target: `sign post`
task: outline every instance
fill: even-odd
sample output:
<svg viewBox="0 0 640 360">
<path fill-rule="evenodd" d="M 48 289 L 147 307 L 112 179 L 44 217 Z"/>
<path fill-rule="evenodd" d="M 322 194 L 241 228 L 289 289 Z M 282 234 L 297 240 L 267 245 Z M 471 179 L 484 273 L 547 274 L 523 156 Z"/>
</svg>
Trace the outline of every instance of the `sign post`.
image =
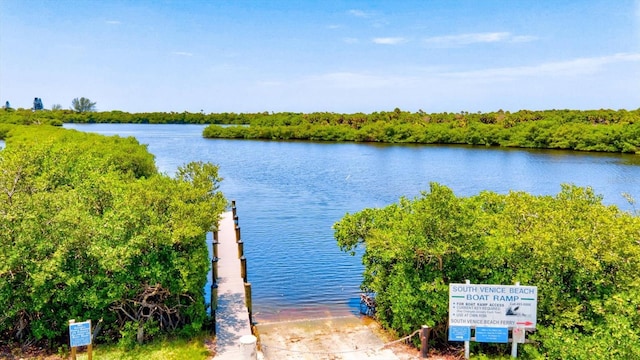
<svg viewBox="0 0 640 360">
<path fill-rule="evenodd" d="M 91 319 L 83 322 L 77 322 L 73 319 L 69 321 L 69 333 L 71 352 L 71 356 L 73 360 L 76 360 L 76 348 L 80 346 L 87 346 L 88 355 L 88 359 L 92 360 L 92 353 L 91 330 Z"/>
<path fill-rule="evenodd" d="M 517 343 L 524 343 L 524 334 L 527 329 L 535 329 L 537 320 L 537 286 L 503 285 L 470 284 L 468 280 L 466 284 L 449 284 L 449 315 L 450 341 L 465 341 L 465 350 L 467 347 L 466 328 L 475 328 L 475 337 L 470 339 L 479 342 L 508 342 L 509 329 L 512 329 L 512 356 L 517 357 Z M 466 350 L 465 357 L 469 357 Z"/>
<path fill-rule="evenodd" d="M 470 357 L 470 332 L 471 334 L 470 327 L 469 328 L 469 339 L 467 339 L 464 343 L 464 351 L 465 359 L 469 359 Z M 466 279 L 465 282 L 465 284 L 470 285 L 470 280 Z"/>
</svg>

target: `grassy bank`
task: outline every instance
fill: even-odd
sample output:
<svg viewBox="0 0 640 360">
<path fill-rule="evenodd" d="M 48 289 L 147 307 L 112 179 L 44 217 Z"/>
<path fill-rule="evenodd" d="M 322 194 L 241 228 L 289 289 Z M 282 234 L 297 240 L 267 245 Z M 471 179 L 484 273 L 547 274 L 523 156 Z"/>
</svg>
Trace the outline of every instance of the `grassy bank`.
<svg viewBox="0 0 640 360">
<path fill-rule="evenodd" d="M 152 360 L 197 360 L 212 359 L 214 354 L 213 337 L 204 333 L 190 339 L 178 338 L 166 338 L 135 346 L 128 348 L 114 344 L 109 345 L 103 344 L 95 345 L 92 354 L 94 359 L 107 360 L 135 360 L 139 359 Z M 24 349 L 16 348 L 9 352 L 6 351 L 0 352 L 0 359 L 27 359 L 60 360 L 70 358 L 70 350 L 66 345 L 64 348 L 60 348 L 57 354 L 48 354 L 38 349 Z M 88 353 L 86 348 L 79 348 L 77 352 L 77 359 L 81 360 L 88 359 Z"/>
<path fill-rule="evenodd" d="M 124 349 L 115 345 L 111 345 L 97 346 L 93 353 L 95 358 L 103 360 L 124 360 L 131 359 L 166 360 L 192 360 L 209 359 L 213 357 L 213 352 L 207 347 L 212 337 L 202 336 L 192 339 L 168 339 L 156 341 L 148 344 L 137 346 L 132 349 Z M 78 355 L 77 359 L 88 359 L 88 353 L 84 352 Z"/>
</svg>

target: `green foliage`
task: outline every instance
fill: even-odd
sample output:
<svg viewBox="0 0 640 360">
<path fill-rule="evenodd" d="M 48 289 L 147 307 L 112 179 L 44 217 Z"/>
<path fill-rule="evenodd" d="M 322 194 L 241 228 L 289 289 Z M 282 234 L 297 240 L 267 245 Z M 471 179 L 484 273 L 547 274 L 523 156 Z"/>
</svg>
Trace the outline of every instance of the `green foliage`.
<svg viewBox="0 0 640 360">
<path fill-rule="evenodd" d="M 65 123 L 121 123 L 166 124 L 212 124 L 203 131 L 203 136 L 209 138 L 333 141 L 436 144 L 457 144 L 533 148 L 540 148 L 633 153 L 640 153 L 640 110 L 594 110 L 582 111 L 572 110 L 520 111 L 513 113 L 501 111 L 486 113 L 440 113 L 428 114 L 422 111 L 414 113 L 394 109 L 390 112 L 343 114 L 320 112 L 307 114 L 290 112 L 237 114 L 233 113 L 208 114 L 183 112 L 159 113 L 128 113 L 120 111 L 98 112 L 76 112 L 68 110 L 42 111 L 0 109 L 0 123 L 17 124 L 42 124 L 61 125 Z"/>
<path fill-rule="evenodd" d="M 472 283 L 503 284 L 521 283 L 538 286 L 538 332 L 531 336 L 538 344 L 524 346 L 529 358 L 606 358 L 616 353 L 615 358 L 636 358 L 640 351 L 638 323 L 640 319 L 640 281 L 636 278 L 640 265 L 640 218 L 601 203 L 601 198 L 588 189 L 565 185 L 557 196 L 534 196 L 524 193 L 514 192 L 504 195 L 488 192 L 466 198 L 457 198 L 449 188 L 433 183 L 429 192 L 413 200 L 402 198 L 399 202 L 380 209 L 367 209 L 354 214 L 348 214 L 334 225 L 336 240 L 343 251 L 352 251 L 362 244 L 365 248 L 362 260 L 365 266 L 362 289 L 377 293 L 377 318 L 385 326 L 406 335 L 426 323 L 434 329 L 434 343 L 443 347 L 447 342 L 446 333 L 448 317 L 448 283 L 462 283 L 468 278 Z M 489 351 L 489 347 L 479 346 L 481 351 Z M 570 341 L 576 346 L 566 346 Z"/>
<path fill-rule="evenodd" d="M 512 114 L 503 112 L 470 114 L 465 112 L 434 114 L 404 112 L 397 109 L 392 112 L 350 115 L 329 113 L 298 114 L 294 113 L 281 113 L 248 118 L 250 126 L 223 127 L 210 124 L 205 130 L 202 136 L 212 138 L 232 138 L 290 140 L 383 142 L 390 143 L 458 144 L 533 148 L 568 149 L 574 150 L 637 153 L 640 149 L 640 111 L 613 110 L 585 111 L 553 110 L 536 112 L 523 110 Z"/>
<path fill-rule="evenodd" d="M 205 238 L 225 206 L 225 201 L 218 189 L 217 167 L 210 164 L 192 163 L 181 168 L 176 179 L 158 174 L 151 154 L 133 138 L 108 137 L 48 127 L 16 126 L 9 131 L 6 148 L 0 151 L 0 214 L 0 340 L 25 342 L 44 340 L 63 343 L 68 319 L 105 319 L 101 340 L 114 341 L 135 322 L 145 327 L 145 340 L 157 333 L 185 329 L 192 333 L 199 331 L 206 318 L 203 290 L 209 265 Z"/>
<path fill-rule="evenodd" d="M 165 113 L 158 112 L 148 113 L 129 113 L 117 110 L 100 112 L 92 111 L 79 112 L 72 110 L 61 110 L 56 107 L 50 111 L 45 110 L 35 113 L 30 110 L 18 109 L 20 110 L 6 109 L 0 109 L 0 123 L 5 122 L 18 123 L 22 124 L 31 119 L 36 119 L 41 123 L 46 123 L 45 120 L 52 118 L 60 120 L 60 124 L 65 123 L 128 123 L 151 124 L 246 124 L 269 115 L 264 113 L 256 114 L 235 114 L 231 113 L 213 114 L 194 113 L 184 112 L 179 113 L 175 112 Z"/>
<path fill-rule="evenodd" d="M 118 346 L 120 350 L 126 351 L 130 351 L 136 347 L 137 343 L 137 336 L 139 324 L 140 323 L 131 321 L 126 323 L 121 327 L 119 331 L 120 335 L 120 339 L 118 342 Z"/>
<path fill-rule="evenodd" d="M 61 126 L 66 116 L 73 112 L 69 111 L 51 111 L 45 110 L 33 111 L 29 109 L 0 109 L 0 124 L 6 126 L 5 124 L 26 125 L 48 125 Z"/>
<path fill-rule="evenodd" d="M 152 360 L 189 360 L 210 359 L 211 355 L 205 344 L 210 341 L 210 334 L 201 333 L 196 336 L 189 339 L 169 337 L 164 336 L 150 342 L 141 345 L 133 342 L 128 348 L 120 344 L 114 345 L 103 345 L 95 346 L 93 350 L 93 358 L 104 360 L 135 360 L 139 359 Z M 78 353 L 77 358 L 81 360 L 89 358 L 87 351 Z"/>
</svg>

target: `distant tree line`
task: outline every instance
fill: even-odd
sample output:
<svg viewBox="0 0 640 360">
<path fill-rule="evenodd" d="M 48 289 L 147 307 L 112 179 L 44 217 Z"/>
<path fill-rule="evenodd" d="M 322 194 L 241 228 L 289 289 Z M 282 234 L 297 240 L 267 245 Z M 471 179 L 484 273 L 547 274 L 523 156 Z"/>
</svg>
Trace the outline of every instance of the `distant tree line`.
<svg viewBox="0 0 640 360">
<path fill-rule="evenodd" d="M 167 112 L 131 113 L 120 111 L 113 111 L 97 112 L 85 109 L 94 107 L 95 103 L 84 104 L 79 101 L 74 103 L 74 109 L 63 110 L 56 104 L 54 109 L 34 112 L 29 109 L 0 109 L 0 123 L 22 124 L 26 125 L 33 124 L 48 124 L 60 126 L 64 123 L 77 123 L 81 124 L 100 123 L 159 124 L 249 124 L 256 121 L 256 119 L 271 116 L 267 113 L 245 114 L 228 113 L 212 114 L 181 112 Z"/>
<path fill-rule="evenodd" d="M 283 112 L 277 113 L 203 113 L 175 112 L 129 113 L 120 111 L 98 112 L 77 112 L 66 110 L 32 112 L 28 110 L 0 110 L 0 123 L 24 124 L 103 123 L 181 124 L 211 124 L 203 132 L 203 137 L 250 139 L 369 142 L 430 144 L 460 144 L 493 146 L 635 153 L 640 152 L 640 110 L 550 110 L 538 111 L 522 110 L 515 112 L 501 111 L 485 113 L 479 112 L 440 113 L 408 112 L 397 108 L 392 111 L 346 114 L 326 112 L 306 113 Z"/>
<path fill-rule="evenodd" d="M 206 128 L 203 135 L 209 138 L 229 138 L 291 140 L 339 141 L 429 144 L 461 144 L 512 147 L 636 153 L 640 150 L 640 110 L 599 110 L 587 111 L 565 110 L 532 111 L 524 110 L 512 113 L 501 111 L 489 113 L 445 113 L 429 114 L 422 112 L 412 113 L 396 110 L 392 112 L 378 112 L 370 114 L 349 114 L 319 113 L 305 114 L 283 113 L 257 117 L 247 126 L 237 126 L 225 127 L 213 125 Z"/>
</svg>

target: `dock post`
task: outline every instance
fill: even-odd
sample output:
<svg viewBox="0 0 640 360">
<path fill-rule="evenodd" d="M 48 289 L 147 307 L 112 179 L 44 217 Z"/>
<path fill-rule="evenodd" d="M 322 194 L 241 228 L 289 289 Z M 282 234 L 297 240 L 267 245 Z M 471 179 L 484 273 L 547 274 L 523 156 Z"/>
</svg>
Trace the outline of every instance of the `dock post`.
<svg viewBox="0 0 640 360">
<path fill-rule="evenodd" d="M 247 260 L 245 256 L 241 256 L 243 257 L 240 257 L 241 265 L 241 276 L 246 284 L 247 280 Z"/>
<path fill-rule="evenodd" d="M 243 240 L 239 239 L 237 243 L 238 247 L 238 258 L 240 258 L 244 256 L 244 245 Z"/>
<path fill-rule="evenodd" d="M 217 300 L 218 285 L 214 282 L 211 286 L 211 315 L 212 327 L 213 335 L 216 335 L 216 322 Z"/>
<path fill-rule="evenodd" d="M 217 283 L 218 273 L 218 262 L 219 258 L 215 257 L 213 257 L 212 260 L 212 284 L 216 284 Z"/>
<path fill-rule="evenodd" d="M 235 231 L 236 237 L 236 241 L 239 241 L 241 238 L 240 226 L 236 225 L 235 226 Z"/>
<path fill-rule="evenodd" d="M 219 240 L 218 231 L 213 232 L 212 249 L 212 258 L 211 262 L 212 270 L 212 284 L 215 284 L 217 280 L 218 276 L 218 250 Z"/>
<path fill-rule="evenodd" d="M 232 203 L 232 215 L 233 221 L 235 225 L 238 225 L 238 219 L 237 210 L 235 202 L 235 200 L 233 200 Z"/>
<path fill-rule="evenodd" d="M 238 218 L 236 204 L 235 200 L 232 200 L 232 218 L 235 226 L 237 227 L 238 223 Z M 239 238 L 238 236 L 237 240 Z"/>
<path fill-rule="evenodd" d="M 257 360 L 257 340 L 256 336 L 252 335 L 244 335 L 239 339 L 240 355 L 240 360 Z"/>
<path fill-rule="evenodd" d="M 213 239 L 212 243 L 213 251 L 213 257 L 217 258 L 218 256 L 218 248 L 219 242 L 218 235 L 218 231 L 214 231 L 216 232 L 213 232 Z"/>
<path fill-rule="evenodd" d="M 249 315 L 249 320 L 251 324 L 253 324 L 252 315 L 252 296 L 251 283 L 246 282 L 244 283 L 245 291 L 245 295 L 246 305 Z"/>
</svg>

